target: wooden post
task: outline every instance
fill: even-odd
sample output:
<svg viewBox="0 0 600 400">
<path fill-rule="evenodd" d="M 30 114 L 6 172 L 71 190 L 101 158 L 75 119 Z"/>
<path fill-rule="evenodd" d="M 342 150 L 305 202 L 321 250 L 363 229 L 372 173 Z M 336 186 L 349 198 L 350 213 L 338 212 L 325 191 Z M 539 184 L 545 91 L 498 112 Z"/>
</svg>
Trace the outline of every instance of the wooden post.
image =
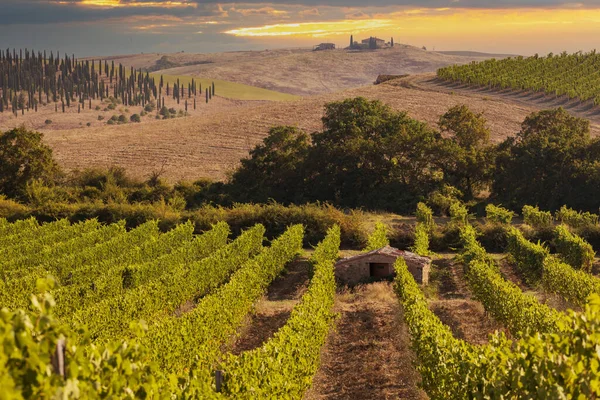
<svg viewBox="0 0 600 400">
<path fill-rule="evenodd" d="M 55 352 L 52 357 L 52 362 L 54 373 L 65 377 L 65 365 L 64 361 L 65 351 L 65 339 L 60 339 L 57 343 Z"/>
<path fill-rule="evenodd" d="M 215 371 L 215 376 L 216 392 L 219 393 L 220 393 L 222 388 L 223 376 L 222 371 L 218 370 Z"/>
</svg>

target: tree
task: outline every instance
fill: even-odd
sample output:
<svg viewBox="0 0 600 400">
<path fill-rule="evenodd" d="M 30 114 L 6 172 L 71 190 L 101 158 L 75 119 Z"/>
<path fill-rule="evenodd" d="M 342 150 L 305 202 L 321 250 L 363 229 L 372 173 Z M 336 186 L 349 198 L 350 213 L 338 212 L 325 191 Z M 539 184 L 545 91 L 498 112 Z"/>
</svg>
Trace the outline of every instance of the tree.
<svg viewBox="0 0 600 400">
<path fill-rule="evenodd" d="M 58 166 L 53 158 L 51 148 L 42 142 L 43 134 L 20 127 L 0 134 L 0 192 L 12 198 L 22 198 L 25 194 L 27 184 L 35 180 L 49 184 L 53 183 L 60 171 Z"/>
<path fill-rule="evenodd" d="M 250 153 L 250 158 L 241 160 L 241 165 L 232 176 L 231 183 L 239 201 L 265 202 L 272 198 L 283 203 L 302 202 L 304 195 L 304 167 L 309 145 L 309 137 L 297 128 L 288 126 L 272 128 L 262 144 L 255 147 Z"/>
<path fill-rule="evenodd" d="M 400 210 L 413 210 L 419 196 L 425 195 L 436 186 L 439 174 L 431 163 L 429 147 L 439 139 L 439 134 L 432 130 L 425 124 L 410 118 L 403 112 L 397 112 L 378 101 L 370 101 L 360 97 L 327 104 L 323 121 L 324 131 L 312 134 L 313 146 L 310 150 L 307 165 L 307 184 L 311 200 L 330 201 L 343 207 L 363 207 Z"/>
<path fill-rule="evenodd" d="M 600 177 L 600 166 L 596 158 L 600 153 L 595 155 L 597 143 L 590 140 L 589 122 L 571 115 L 562 108 L 542 111 L 529 115 L 522 125 L 521 131 L 514 137 L 509 137 L 499 145 L 495 171 L 495 179 L 492 189 L 492 194 L 506 205 L 514 209 L 519 208 L 526 204 L 539 206 L 544 209 L 555 210 L 568 203 L 571 207 L 590 208 L 582 204 L 580 197 L 595 197 L 595 209 L 599 194 L 596 177 Z"/>
<path fill-rule="evenodd" d="M 443 134 L 449 136 L 439 142 L 435 159 L 438 166 L 444 173 L 445 182 L 455 187 L 464 193 L 467 199 L 471 199 L 490 182 L 493 168 L 494 158 L 493 148 L 489 140 L 490 134 L 489 130 L 486 126 L 486 121 L 482 114 L 475 114 L 466 105 L 457 105 L 444 114 L 440 119 L 438 124 Z"/>
</svg>

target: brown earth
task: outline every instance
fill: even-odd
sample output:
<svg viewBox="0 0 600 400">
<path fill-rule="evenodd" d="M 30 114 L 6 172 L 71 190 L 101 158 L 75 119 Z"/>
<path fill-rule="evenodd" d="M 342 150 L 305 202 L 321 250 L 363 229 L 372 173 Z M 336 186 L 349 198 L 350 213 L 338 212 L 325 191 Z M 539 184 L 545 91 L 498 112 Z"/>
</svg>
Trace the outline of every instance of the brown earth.
<svg viewBox="0 0 600 400">
<path fill-rule="evenodd" d="M 455 337 L 474 344 L 484 344 L 488 342 L 488 336 L 498 330 L 503 330 L 502 326 L 486 315 L 485 311 L 481 303 L 471 298 L 471 294 L 467 286 L 462 264 L 455 262 L 452 258 L 454 254 L 445 254 L 434 260 L 433 269 L 430 285 L 437 289 L 437 293 L 431 294 L 431 288 L 425 291 L 432 299 L 430 303 L 430 308 L 444 324 L 450 327 Z"/>
<path fill-rule="evenodd" d="M 346 399 L 351 400 L 374 399 L 427 399 L 426 394 L 418 388 L 419 376 L 413 365 L 414 356 L 410 348 L 410 337 L 405 325 L 402 321 L 402 310 L 394 293 L 391 284 L 387 282 L 379 282 L 359 287 L 337 294 L 335 309 L 340 315 L 336 329 L 330 336 L 323 349 L 321 366 L 314 380 L 313 386 L 305 396 L 305 399 Z"/>
<path fill-rule="evenodd" d="M 287 321 L 293 308 L 299 301 L 307 288 L 309 280 L 309 262 L 305 259 L 301 259 L 288 265 L 285 273 L 276 279 L 270 286 L 265 296 L 257 303 L 254 313 L 248 317 L 248 321 L 240 331 L 238 336 L 229 349 L 231 353 L 238 355 L 242 352 L 252 350 L 261 346 L 271 338 Z"/>
</svg>

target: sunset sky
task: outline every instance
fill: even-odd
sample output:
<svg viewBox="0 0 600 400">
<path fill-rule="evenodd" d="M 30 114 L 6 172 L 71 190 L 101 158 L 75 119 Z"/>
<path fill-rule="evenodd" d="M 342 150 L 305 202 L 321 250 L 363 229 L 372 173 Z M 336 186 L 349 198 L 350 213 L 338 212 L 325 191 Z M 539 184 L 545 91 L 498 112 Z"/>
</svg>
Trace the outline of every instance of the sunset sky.
<svg viewBox="0 0 600 400">
<path fill-rule="evenodd" d="M 51 49 L 75 53 L 79 56 L 94 56 L 148 52 L 212 52 L 310 46 L 324 41 L 346 46 L 352 33 L 357 39 L 378 36 L 387 40 L 391 37 L 397 42 L 439 50 L 468 50 L 500 53 L 529 54 L 567 51 L 590 50 L 598 46 L 600 34 L 600 0 L 567 3 L 559 0 L 286 0 L 263 1 L 259 0 L 234 1 L 199 0 L 0 0 L 0 47 Z"/>
</svg>

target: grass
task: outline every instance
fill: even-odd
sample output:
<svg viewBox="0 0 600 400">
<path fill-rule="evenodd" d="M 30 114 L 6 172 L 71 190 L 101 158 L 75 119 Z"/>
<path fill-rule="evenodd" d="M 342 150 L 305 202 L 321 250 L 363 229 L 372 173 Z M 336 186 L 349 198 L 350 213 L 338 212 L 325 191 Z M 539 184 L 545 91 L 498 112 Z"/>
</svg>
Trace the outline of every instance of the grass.
<svg viewBox="0 0 600 400">
<path fill-rule="evenodd" d="M 274 91 L 237 83 L 227 81 L 198 78 L 194 77 L 195 81 L 202 84 L 203 93 L 208 86 L 214 82 L 216 95 L 222 97 L 235 100 L 252 100 L 275 101 L 290 101 L 299 99 L 301 97 L 293 95 Z M 187 85 L 192 81 L 192 76 L 162 75 L 166 86 L 167 82 L 171 85 L 175 83 L 179 80 L 187 90 Z M 162 74 L 158 73 L 149 74 L 154 77 L 159 81 Z"/>
<path fill-rule="evenodd" d="M 234 100 L 261 101 L 288 101 L 297 100 L 301 98 L 300 96 L 265 89 L 243 84 L 236 83 L 228 81 L 207 79 L 183 75 L 168 75 L 155 72 L 149 74 L 156 79 L 157 85 L 162 74 L 165 86 L 168 82 L 171 86 L 179 80 L 184 86 L 187 91 L 187 85 L 191 82 L 192 78 L 197 82 L 202 84 L 203 94 L 206 88 L 214 82 L 215 86 L 215 94 L 221 97 Z M 95 60 L 90 60 L 90 64 L 94 64 L 96 70 L 100 69 L 104 75 L 103 63 L 101 69 Z M 130 67 L 125 66 L 126 75 L 130 76 L 131 72 Z"/>
</svg>

